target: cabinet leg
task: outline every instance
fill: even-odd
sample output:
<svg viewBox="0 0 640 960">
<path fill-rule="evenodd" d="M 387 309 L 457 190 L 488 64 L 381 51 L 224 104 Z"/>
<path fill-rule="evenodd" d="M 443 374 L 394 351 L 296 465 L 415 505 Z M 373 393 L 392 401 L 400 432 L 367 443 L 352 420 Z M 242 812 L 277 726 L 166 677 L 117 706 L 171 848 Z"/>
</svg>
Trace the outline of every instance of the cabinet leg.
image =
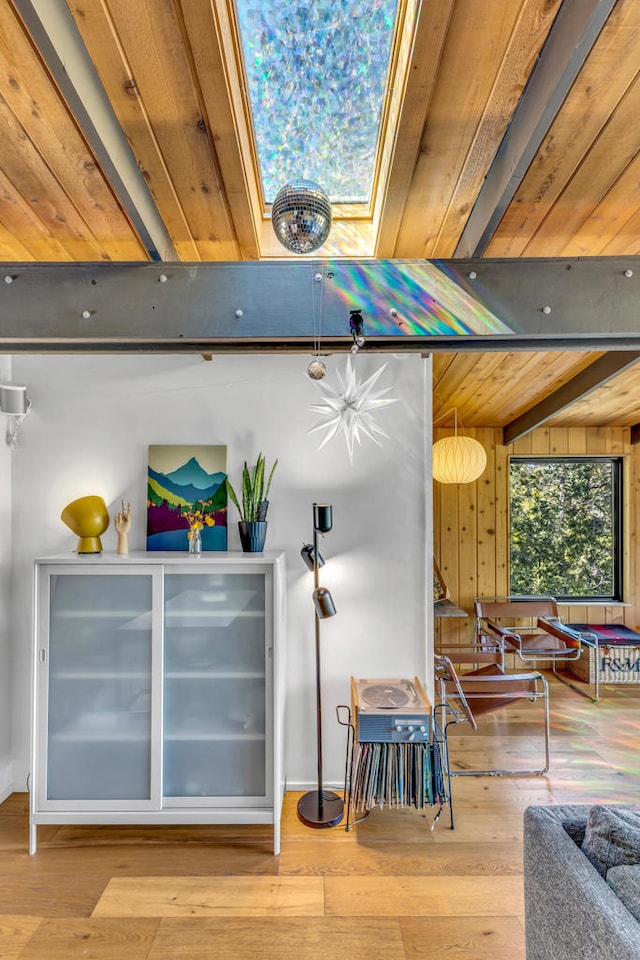
<svg viewBox="0 0 640 960">
<path fill-rule="evenodd" d="M 37 825 L 34 823 L 30 823 L 29 832 L 29 851 L 30 855 L 34 855 L 36 853 L 37 845 Z"/>
<path fill-rule="evenodd" d="M 281 832 L 280 823 L 279 819 L 274 819 L 273 846 L 274 857 L 280 855 L 281 839 Z"/>
</svg>

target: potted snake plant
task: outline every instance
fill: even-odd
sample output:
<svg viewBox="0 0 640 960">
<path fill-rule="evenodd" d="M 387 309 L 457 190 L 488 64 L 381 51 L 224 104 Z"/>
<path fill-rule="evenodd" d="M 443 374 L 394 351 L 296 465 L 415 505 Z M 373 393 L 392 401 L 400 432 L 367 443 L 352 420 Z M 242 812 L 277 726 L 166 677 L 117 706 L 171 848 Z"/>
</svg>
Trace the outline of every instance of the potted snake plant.
<svg viewBox="0 0 640 960">
<path fill-rule="evenodd" d="M 277 458 L 271 468 L 265 485 L 265 458 L 260 452 L 256 463 L 250 471 L 246 460 L 242 471 L 241 503 L 230 481 L 226 478 L 226 486 L 228 495 L 240 513 L 239 530 L 242 549 L 246 552 L 263 552 L 267 529 L 267 522 L 266 518 L 269 504 L 269 493 L 274 472 L 278 462 Z"/>
</svg>

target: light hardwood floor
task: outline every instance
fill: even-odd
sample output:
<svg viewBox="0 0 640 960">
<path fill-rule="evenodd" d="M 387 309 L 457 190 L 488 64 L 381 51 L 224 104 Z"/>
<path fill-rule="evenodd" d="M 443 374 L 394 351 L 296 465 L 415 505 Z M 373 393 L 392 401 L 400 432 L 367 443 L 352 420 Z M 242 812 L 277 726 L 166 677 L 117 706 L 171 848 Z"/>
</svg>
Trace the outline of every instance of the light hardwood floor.
<svg viewBox="0 0 640 960">
<path fill-rule="evenodd" d="M 261 827 L 40 827 L 38 854 L 28 856 L 28 796 L 16 793 L 0 806 L 0 960 L 205 960 L 232 957 L 236 960 L 315 960 L 332 956 L 360 960 L 524 960 L 522 861 L 522 814 L 528 804 L 640 802 L 640 686 L 606 687 L 597 706 L 554 681 L 552 685 L 552 768 L 545 778 L 454 778 L 455 829 L 450 830 L 446 811 L 432 832 L 428 818 L 413 810 L 378 810 L 347 833 L 341 826 L 319 832 L 302 826 L 296 818 L 296 794 L 287 794 L 284 812 L 282 854 L 275 859 L 271 853 L 271 829 Z M 463 724 L 453 730 L 450 740 L 453 769 L 507 756 L 526 763 L 541 746 L 534 705 L 526 704 L 486 719 L 475 735 Z"/>
</svg>

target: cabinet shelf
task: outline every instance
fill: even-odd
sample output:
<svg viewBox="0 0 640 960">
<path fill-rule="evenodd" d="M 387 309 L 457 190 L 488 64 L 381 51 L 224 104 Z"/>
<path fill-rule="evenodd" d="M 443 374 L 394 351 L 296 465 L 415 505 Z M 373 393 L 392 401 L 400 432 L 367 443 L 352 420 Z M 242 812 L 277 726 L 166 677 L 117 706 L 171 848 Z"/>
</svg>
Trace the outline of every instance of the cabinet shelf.
<svg viewBox="0 0 640 960">
<path fill-rule="evenodd" d="M 230 741 L 265 741 L 266 737 L 264 733 L 252 733 L 166 733 L 164 738 L 166 742 L 198 742 L 221 741 L 225 742 Z"/>
<path fill-rule="evenodd" d="M 90 671 L 64 671 L 51 673 L 50 680 L 53 682 L 62 681 L 74 681 L 117 680 L 117 681 L 128 680 L 148 680 L 149 676 L 148 671 L 131 672 L 127 671 L 113 671 L 94 670 Z"/>
<path fill-rule="evenodd" d="M 204 670 L 171 671 L 165 673 L 165 680 L 222 680 L 247 679 L 265 680 L 265 671 L 225 671 L 202 669 Z"/>
<path fill-rule="evenodd" d="M 52 734 L 49 739 L 51 743 L 110 743 L 115 742 L 119 743 L 134 742 L 138 743 L 147 741 L 148 737 L 141 733 L 116 731 L 94 732 L 80 732 Z"/>
</svg>

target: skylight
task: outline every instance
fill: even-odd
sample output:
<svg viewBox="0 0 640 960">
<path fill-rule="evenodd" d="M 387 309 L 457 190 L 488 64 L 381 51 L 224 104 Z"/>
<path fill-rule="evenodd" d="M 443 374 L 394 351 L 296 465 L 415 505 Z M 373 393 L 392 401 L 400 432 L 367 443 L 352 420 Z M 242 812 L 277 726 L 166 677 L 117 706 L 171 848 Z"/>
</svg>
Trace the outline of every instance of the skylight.
<svg viewBox="0 0 640 960">
<path fill-rule="evenodd" d="M 396 0 L 236 0 L 265 202 L 272 202 L 279 189 L 291 180 L 302 177 L 316 181 L 335 203 L 369 203 L 372 190 L 376 149 L 397 4 Z"/>
</svg>

